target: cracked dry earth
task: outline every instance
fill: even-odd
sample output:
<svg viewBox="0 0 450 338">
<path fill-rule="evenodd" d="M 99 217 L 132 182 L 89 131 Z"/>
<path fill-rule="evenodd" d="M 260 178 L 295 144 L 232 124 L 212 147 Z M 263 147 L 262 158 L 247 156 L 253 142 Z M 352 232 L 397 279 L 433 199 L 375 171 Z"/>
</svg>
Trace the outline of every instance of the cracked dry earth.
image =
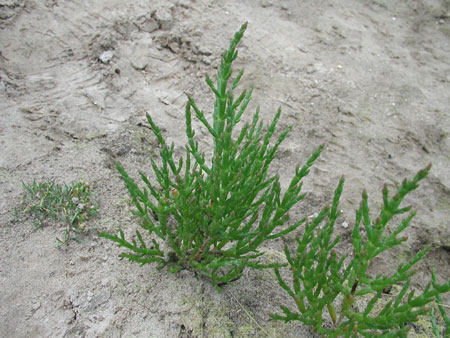
<svg viewBox="0 0 450 338">
<path fill-rule="evenodd" d="M 413 286 L 420 291 L 429 281 L 432 267 L 436 269 L 439 282 L 450 280 L 450 2 L 446 0 L 413 0 L 409 1 L 361 0 L 323 1 L 271 0 L 225 1 L 192 0 L 168 1 L 0 0 L 0 337 L 315 337 L 311 330 L 298 323 L 283 324 L 269 320 L 269 314 L 279 312 L 279 304 L 293 305 L 270 271 L 250 271 L 220 294 L 206 281 L 200 280 L 187 270 L 174 275 L 150 265 L 142 267 L 117 258 L 121 250 L 95 234 L 98 230 L 115 231 L 122 227 L 127 235 L 133 235 L 137 221 L 130 215 L 131 203 L 112 162 L 120 161 L 133 176 L 140 168 L 150 174 L 148 156 L 158 153 L 158 145 L 145 120 L 145 112 L 149 112 L 181 156 L 185 145 L 184 108 L 187 93 L 207 112 L 213 101 L 204 80 L 205 73 L 214 76 L 223 50 L 242 22 L 250 22 L 235 67 L 246 67 L 242 85 L 256 85 L 250 111 L 260 104 L 264 120 L 269 122 L 279 105 L 283 111 L 279 127 L 294 126 L 274 166 L 285 188 L 296 166 L 323 142 L 328 146 L 305 181 L 308 198 L 291 213 L 291 219 L 312 215 L 328 202 L 341 174 L 347 177 L 338 231 L 344 238 L 337 251 L 345 256 L 351 254 L 350 235 L 362 189 L 366 187 L 374 209 L 379 205 L 384 181 L 391 187 L 432 162 L 432 173 L 406 201 L 419 211 L 407 233 L 408 241 L 398 249 L 373 262 L 370 273 L 387 273 L 427 244 L 432 247 L 413 280 Z M 14 222 L 14 212 L 23 197 L 22 182 L 53 179 L 61 185 L 82 179 L 90 183 L 100 212 L 86 224 L 91 229 L 81 243 L 72 242 L 65 251 L 57 249 L 55 240 L 62 232 L 61 224 L 53 223 L 36 230 L 31 221 Z M 292 245 L 301 229 L 284 240 L 275 241 L 263 247 L 270 259 L 278 259 L 285 243 Z M 410 337 L 429 337 L 423 326 L 414 326 Z M 199 142 L 207 150 L 211 141 L 200 127 Z M 449 294 L 443 300 L 450 305 Z"/>
</svg>

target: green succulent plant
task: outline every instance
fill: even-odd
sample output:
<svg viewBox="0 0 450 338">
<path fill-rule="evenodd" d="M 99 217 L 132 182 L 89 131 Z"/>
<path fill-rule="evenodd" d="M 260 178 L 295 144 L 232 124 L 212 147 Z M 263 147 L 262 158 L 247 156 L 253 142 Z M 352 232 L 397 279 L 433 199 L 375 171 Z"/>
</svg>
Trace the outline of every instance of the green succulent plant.
<svg viewBox="0 0 450 338">
<path fill-rule="evenodd" d="M 370 276 L 368 270 L 371 263 L 377 256 L 407 240 L 407 237 L 398 237 L 409 225 L 416 213 L 409 207 L 401 208 L 401 204 L 406 195 L 417 188 L 419 181 L 426 177 L 432 165 L 420 171 L 412 180 L 404 180 L 393 197 L 389 197 L 389 191 L 386 184 L 383 189 L 383 205 L 376 220 L 371 220 L 367 192 L 363 192 L 361 204 L 356 213 L 355 225 L 352 232 L 353 254 L 349 260 L 344 257 L 339 258 L 333 249 L 339 241 L 340 237 L 333 238 L 334 226 L 339 215 L 339 202 L 345 180 L 341 179 L 335 192 L 332 206 L 324 208 L 312 222 L 308 224 L 302 237 L 297 239 L 298 247 L 293 255 L 286 246 L 285 252 L 293 278 L 292 288 L 283 280 L 279 268 L 274 269 L 280 285 L 294 300 L 298 311 L 292 311 L 286 306 L 281 306 L 284 315 L 272 315 L 272 319 L 287 321 L 297 320 L 314 327 L 316 331 L 326 337 L 358 337 L 358 334 L 367 337 L 405 337 L 410 328 L 409 324 L 418 320 L 419 316 L 429 313 L 430 309 L 426 305 L 434 301 L 439 295 L 450 291 L 450 281 L 441 285 L 437 283 L 433 274 L 433 282 L 429 283 L 421 295 L 415 297 L 415 292 L 410 290 L 410 279 L 414 272 L 412 268 L 423 258 L 430 248 L 422 249 L 407 262 L 399 265 L 396 272 L 390 276 Z M 394 298 L 380 306 L 375 306 L 382 303 L 383 292 L 391 290 L 394 285 L 402 286 Z M 387 226 L 394 216 L 409 213 L 392 232 L 388 231 Z M 364 308 L 355 307 L 355 301 L 364 297 L 370 297 Z M 324 320 L 326 312 L 331 319 L 332 327 L 326 327 Z"/>
<path fill-rule="evenodd" d="M 240 277 L 246 267 L 258 269 L 274 268 L 279 284 L 292 298 L 297 309 L 292 311 L 286 305 L 281 306 L 284 315 L 274 314 L 271 318 L 287 322 L 295 320 L 311 326 L 325 337 L 358 337 L 405 337 L 411 324 L 421 315 L 431 313 L 428 304 L 450 290 L 450 282 L 438 284 L 434 276 L 432 281 L 418 297 L 410 290 L 413 268 L 425 255 L 429 249 L 425 248 L 404 264 L 399 265 L 396 272 L 390 276 L 370 276 L 369 267 L 372 261 L 385 251 L 399 245 L 408 238 L 399 236 L 409 225 L 415 214 L 410 207 L 402 208 L 401 204 L 405 196 L 417 188 L 420 181 L 428 175 L 431 165 L 420 171 L 410 180 L 403 181 L 394 196 L 390 198 L 387 186 L 383 187 L 383 205 L 377 218 L 371 220 L 367 193 L 363 192 L 361 205 L 356 214 L 356 219 L 352 234 L 353 254 L 351 258 L 339 257 L 334 249 L 341 238 L 333 236 L 335 223 L 339 215 L 339 202 L 344 184 L 343 178 L 339 181 L 331 207 L 326 207 L 309 223 L 307 218 L 288 223 L 288 212 L 306 196 L 302 192 L 302 181 L 325 146 L 320 146 L 307 160 L 305 165 L 297 167 L 287 189 L 282 191 L 278 175 L 270 175 L 269 169 L 280 145 L 289 133 L 290 127 L 286 128 L 273 140 L 281 111 L 277 112 L 271 124 L 266 129 L 260 120 L 258 107 L 251 122 L 236 130 L 251 99 L 252 87 L 235 96 L 235 91 L 243 74 L 241 70 L 233 80 L 231 65 L 238 55 L 236 48 L 247 27 L 245 23 L 234 36 L 228 50 L 224 52 L 215 85 L 207 75 L 206 82 L 216 98 L 211 114 L 207 114 L 198 107 L 194 99 L 189 96 L 185 111 L 187 144 L 185 157 L 175 159 L 174 144 L 168 145 L 160 129 L 148 113 L 147 120 L 160 145 L 159 159 L 150 158 L 154 179 L 140 170 L 141 185 L 137 184 L 120 163 L 116 165 L 134 204 L 144 234 L 137 230 L 135 238 L 127 239 L 121 229 L 117 235 L 103 232 L 99 236 L 112 240 L 127 250 L 121 256 L 142 264 L 157 263 L 159 268 L 167 267 L 174 273 L 182 269 L 191 269 L 210 280 L 217 288 Z M 264 265 L 260 258 L 263 253 L 259 249 L 263 243 L 288 234 L 304 224 L 304 235 L 297 239 L 298 247 L 293 253 L 286 246 L 285 253 L 292 276 L 292 287 L 282 278 L 281 271 L 286 265 L 276 263 Z M 192 127 L 192 114 L 202 123 L 212 138 L 213 150 L 210 160 L 200 147 Z M 383 292 L 395 285 L 401 286 L 398 292 L 380 308 Z M 395 216 L 409 213 L 392 232 L 386 228 Z M 369 297 L 363 308 L 359 309 L 355 300 Z"/>
<path fill-rule="evenodd" d="M 231 65 L 238 55 L 236 48 L 248 25 L 244 24 L 234 37 L 228 50 L 223 54 L 215 85 L 209 77 L 205 79 L 215 98 L 212 114 L 205 114 L 197 105 L 193 98 L 189 97 L 185 110 L 187 143 L 185 159 L 174 159 L 174 145 L 168 145 L 159 128 L 148 113 L 147 119 L 161 146 L 160 165 L 152 157 L 150 161 L 157 181 L 155 186 L 143 171 L 139 174 L 144 184 L 143 189 L 130 177 L 122 165 L 117 162 L 117 167 L 136 207 L 136 213 L 141 220 L 141 226 L 150 236 L 150 243 L 146 243 L 140 231 L 136 232 L 136 240 L 127 240 L 122 231 L 117 235 L 99 233 L 103 237 L 108 238 L 131 251 L 121 256 L 143 264 L 155 262 L 161 267 L 169 265 L 172 273 L 184 268 L 190 268 L 207 277 L 217 286 L 239 278 L 246 267 L 265 268 L 274 266 L 261 264 L 258 258 L 263 254 L 257 250 L 263 242 L 288 234 L 306 221 L 303 219 L 290 226 L 286 226 L 289 210 L 304 197 L 301 180 L 308 174 L 310 167 L 320 154 L 324 146 L 319 147 L 311 156 L 303 167 L 298 167 L 287 190 L 282 194 L 278 175 L 269 176 L 269 166 L 276 156 L 278 147 L 288 134 L 290 127 L 281 132 L 276 140 L 272 142 L 281 111 L 277 113 L 265 132 L 259 116 L 259 109 L 254 113 L 252 122 L 243 126 L 235 138 L 236 128 L 251 99 L 253 87 L 243 91 L 237 97 L 233 94 L 244 72 L 240 71 L 231 82 L 232 72 Z M 214 146 L 212 159 L 209 161 L 197 142 L 191 121 L 193 113 L 208 130 Z M 168 248 L 163 250 L 160 241 L 166 242 Z"/>
</svg>

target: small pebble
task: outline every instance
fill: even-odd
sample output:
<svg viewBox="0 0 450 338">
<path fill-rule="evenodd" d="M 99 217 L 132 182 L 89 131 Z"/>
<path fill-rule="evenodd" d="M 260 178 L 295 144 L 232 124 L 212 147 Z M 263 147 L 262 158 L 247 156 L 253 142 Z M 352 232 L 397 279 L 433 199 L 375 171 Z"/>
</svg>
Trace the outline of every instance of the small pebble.
<svg viewBox="0 0 450 338">
<path fill-rule="evenodd" d="M 311 218 L 316 218 L 318 215 L 317 211 L 316 213 L 313 214 L 308 217 L 308 218 L 313 219 Z"/>
<path fill-rule="evenodd" d="M 99 59 L 102 63 L 107 64 L 111 61 L 114 55 L 113 51 L 109 51 L 111 50 L 103 52 L 100 56 Z"/>
</svg>

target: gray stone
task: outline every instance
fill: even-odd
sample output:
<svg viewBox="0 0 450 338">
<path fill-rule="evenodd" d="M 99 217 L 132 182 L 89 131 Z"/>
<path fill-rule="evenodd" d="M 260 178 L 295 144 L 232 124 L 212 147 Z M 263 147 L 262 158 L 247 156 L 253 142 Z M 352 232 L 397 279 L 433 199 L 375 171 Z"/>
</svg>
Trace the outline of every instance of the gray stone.
<svg viewBox="0 0 450 338">
<path fill-rule="evenodd" d="M 102 63 L 107 64 L 111 61 L 114 55 L 114 52 L 110 50 L 104 52 L 100 55 L 99 59 Z"/>
<path fill-rule="evenodd" d="M 158 23 L 160 28 L 163 30 L 170 30 L 173 26 L 174 22 L 173 21 L 173 17 L 169 9 L 159 9 L 154 12 L 152 16 L 155 18 Z"/>
<path fill-rule="evenodd" d="M 138 17 L 135 22 L 135 23 L 138 27 L 140 30 L 145 32 L 150 33 L 158 29 L 159 29 L 159 25 L 156 19 L 152 16 L 148 14 L 147 15 L 143 15 Z"/>
</svg>

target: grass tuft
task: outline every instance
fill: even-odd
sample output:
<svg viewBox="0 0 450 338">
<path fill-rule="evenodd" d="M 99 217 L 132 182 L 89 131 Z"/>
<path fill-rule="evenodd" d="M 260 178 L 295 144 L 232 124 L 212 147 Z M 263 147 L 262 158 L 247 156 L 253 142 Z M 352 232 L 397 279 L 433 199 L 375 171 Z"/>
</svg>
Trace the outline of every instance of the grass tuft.
<svg viewBox="0 0 450 338">
<path fill-rule="evenodd" d="M 80 235 L 86 232 L 86 222 L 90 216 L 94 215 L 97 211 L 97 206 L 91 201 L 91 189 L 90 185 L 83 181 L 75 182 L 70 185 L 58 185 L 52 180 L 41 182 L 34 180 L 31 184 L 21 183 L 25 192 L 23 210 L 26 216 L 32 220 L 36 228 L 42 227 L 50 220 L 60 222 L 66 226 L 62 238 L 57 238 L 58 245 L 63 248 L 67 247 L 70 240 L 74 240 L 79 241 Z M 18 220 L 19 211 L 16 208 L 16 220 Z"/>
</svg>

